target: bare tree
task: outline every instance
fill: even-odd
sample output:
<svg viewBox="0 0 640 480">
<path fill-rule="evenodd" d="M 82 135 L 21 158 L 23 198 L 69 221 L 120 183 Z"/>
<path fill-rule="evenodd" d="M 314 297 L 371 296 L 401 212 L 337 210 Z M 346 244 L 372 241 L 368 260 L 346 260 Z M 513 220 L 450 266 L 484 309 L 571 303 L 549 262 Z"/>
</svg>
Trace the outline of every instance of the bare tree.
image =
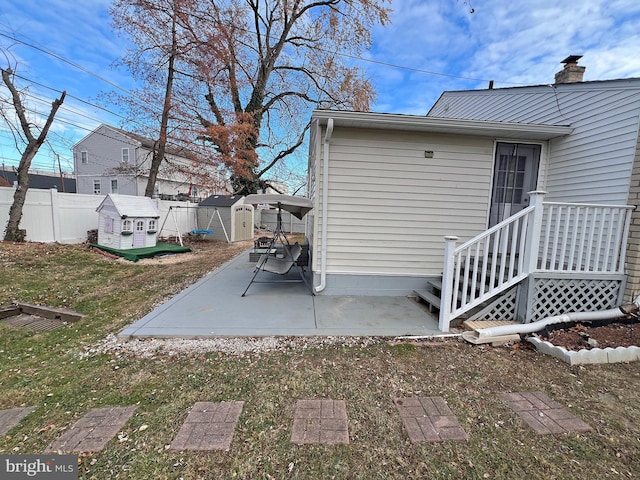
<svg viewBox="0 0 640 480">
<path fill-rule="evenodd" d="M 26 110 L 21 93 L 16 87 L 13 80 L 15 72 L 10 68 L 0 70 L 2 78 L 12 97 L 8 103 L 11 108 L 0 108 L 0 112 L 6 123 L 12 131 L 18 149 L 20 149 L 20 144 L 24 144 L 17 172 L 17 179 L 18 183 L 9 212 L 9 217 L 4 236 L 4 241 L 24 241 L 24 235 L 19 228 L 29 183 L 28 173 L 33 159 L 46 139 L 50 127 L 59 108 L 64 101 L 67 92 L 63 91 L 60 97 L 52 102 L 51 109 L 41 128 L 27 118 Z"/>
<path fill-rule="evenodd" d="M 168 115 L 171 127 L 166 130 L 168 141 L 186 146 L 210 166 L 221 165 L 231 177 L 237 193 L 249 193 L 264 185 L 263 177 L 304 143 L 310 110 L 316 107 L 367 111 L 374 97 L 374 89 L 362 71 L 350 61 L 370 46 L 370 29 L 388 21 L 387 0 L 117 0 L 112 9 L 116 26 L 133 38 L 137 49 L 126 62 L 129 68 L 150 85 L 157 80 L 160 67 L 164 73 L 165 87 L 172 81 L 173 89 L 165 88 L 163 113 Z M 153 58 L 152 62 L 139 61 L 144 57 Z"/>
<path fill-rule="evenodd" d="M 280 161 L 293 153 L 304 141 L 310 109 L 316 107 L 367 111 L 375 95 L 373 87 L 361 70 L 347 61 L 370 46 L 370 28 L 388 21 L 388 9 L 384 7 L 386 0 L 226 0 L 208 0 L 199 2 L 200 10 L 191 15 L 198 20 L 191 31 L 195 40 L 203 45 L 192 60 L 197 76 L 205 80 L 208 112 L 199 111 L 199 118 L 205 130 L 204 134 L 218 149 L 222 160 L 231 170 L 235 190 L 239 193 L 251 193 L 263 185 L 261 178 Z"/>
<path fill-rule="evenodd" d="M 176 66 L 187 47 L 181 40 L 179 14 L 188 10 L 192 0 L 116 0 L 111 9 L 114 28 L 126 33 L 136 48 L 123 57 L 122 62 L 136 78 L 143 83 L 142 92 L 136 92 L 138 97 L 143 98 L 144 102 L 137 99 L 130 103 L 130 111 L 138 112 L 134 116 L 142 120 L 138 123 L 147 125 L 156 132 L 149 136 L 149 130 L 141 133 L 156 139 L 144 195 L 152 197 L 160 169 L 167 153 L 174 101 L 174 84 L 176 72 Z M 128 102 L 120 97 L 120 104 Z"/>
</svg>

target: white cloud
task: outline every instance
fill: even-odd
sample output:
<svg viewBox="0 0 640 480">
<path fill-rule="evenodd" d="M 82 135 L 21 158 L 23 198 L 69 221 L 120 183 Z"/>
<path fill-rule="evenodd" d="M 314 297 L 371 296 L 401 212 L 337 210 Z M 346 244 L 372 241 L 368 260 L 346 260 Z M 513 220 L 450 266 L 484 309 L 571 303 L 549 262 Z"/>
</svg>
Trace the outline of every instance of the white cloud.
<svg viewBox="0 0 640 480">
<path fill-rule="evenodd" d="M 400 69 L 382 72 L 382 68 L 367 67 L 374 77 L 380 95 L 374 110 L 380 111 L 383 107 L 395 112 L 411 113 L 426 112 L 443 90 L 455 89 L 486 88 L 488 80 L 495 80 L 495 87 L 552 83 L 556 72 L 562 67 L 560 63 L 566 56 L 576 54 L 585 56 L 579 64 L 586 66 L 585 81 L 640 76 L 640 60 L 636 54 L 640 49 L 640 33 L 636 27 L 640 22 L 640 3 L 635 0 L 574 0 L 570 3 L 562 0 L 513 1 L 503 0 L 471 1 L 476 13 L 470 14 L 464 2 L 404 0 L 394 3 L 393 26 L 374 31 L 375 48 L 372 56 L 376 60 L 426 71 L 453 75 L 457 78 L 418 73 Z"/>
</svg>

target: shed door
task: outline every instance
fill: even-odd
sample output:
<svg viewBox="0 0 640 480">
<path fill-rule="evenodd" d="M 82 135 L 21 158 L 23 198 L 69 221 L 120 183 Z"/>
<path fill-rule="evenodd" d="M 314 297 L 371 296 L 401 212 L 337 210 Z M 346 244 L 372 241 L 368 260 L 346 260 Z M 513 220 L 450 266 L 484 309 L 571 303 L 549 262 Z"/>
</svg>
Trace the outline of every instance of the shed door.
<svg viewBox="0 0 640 480">
<path fill-rule="evenodd" d="M 141 248 L 146 246 L 146 229 L 145 220 L 141 219 L 135 219 L 134 222 L 133 245 L 134 248 Z"/>
<path fill-rule="evenodd" d="M 529 205 L 529 199 L 528 192 L 536 190 L 541 148 L 540 145 L 512 143 L 498 143 L 496 147 L 496 154 L 494 172 L 492 201 L 490 210 L 489 227 L 494 226 L 510 216 L 517 213 Z"/>
<path fill-rule="evenodd" d="M 251 239 L 253 236 L 252 213 L 252 207 L 247 205 L 241 205 L 236 207 L 235 212 L 235 237 L 232 241 L 238 241 Z"/>
</svg>

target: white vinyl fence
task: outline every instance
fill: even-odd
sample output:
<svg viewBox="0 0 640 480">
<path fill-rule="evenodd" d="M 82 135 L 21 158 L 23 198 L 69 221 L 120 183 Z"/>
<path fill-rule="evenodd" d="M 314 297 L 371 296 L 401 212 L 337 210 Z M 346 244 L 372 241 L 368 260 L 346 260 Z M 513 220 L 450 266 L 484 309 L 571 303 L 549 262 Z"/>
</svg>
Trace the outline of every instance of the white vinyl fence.
<svg viewBox="0 0 640 480">
<path fill-rule="evenodd" d="M 255 212 L 255 223 L 260 227 L 265 228 L 271 231 L 275 230 L 277 222 L 277 210 L 269 209 L 257 209 Z M 306 219 L 300 220 L 287 211 L 282 211 L 282 229 L 288 233 L 306 233 Z"/>
<path fill-rule="evenodd" d="M 98 229 L 98 214 L 96 210 L 105 197 L 104 195 L 91 195 L 59 192 L 55 190 L 28 189 L 27 195 L 19 228 L 26 230 L 26 240 L 34 242 L 82 243 L 88 240 L 88 231 Z M 159 225 L 166 224 L 159 234 L 159 238 L 183 235 L 195 228 L 196 203 L 155 200 L 160 214 Z M 0 234 L 3 238 L 9 215 L 9 210 L 13 202 L 14 187 L 0 187 Z M 173 212 L 165 222 L 170 206 L 181 207 L 173 210 Z"/>
</svg>

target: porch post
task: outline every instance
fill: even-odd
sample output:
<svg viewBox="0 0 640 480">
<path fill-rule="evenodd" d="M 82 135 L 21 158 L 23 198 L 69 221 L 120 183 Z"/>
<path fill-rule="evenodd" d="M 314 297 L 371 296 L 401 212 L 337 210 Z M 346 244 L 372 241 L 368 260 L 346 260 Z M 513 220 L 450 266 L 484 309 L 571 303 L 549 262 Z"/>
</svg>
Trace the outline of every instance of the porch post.
<svg viewBox="0 0 640 480">
<path fill-rule="evenodd" d="M 530 197 L 530 206 L 534 207 L 533 215 L 529 217 L 527 228 L 527 236 L 525 250 L 524 268 L 528 275 L 537 270 L 538 266 L 540 243 L 544 209 L 543 202 L 547 192 L 543 191 L 533 191 L 527 193 Z"/>
<path fill-rule="evenodd" d="M 454 267 L 455 263 L 454 254 L 458 237 L 454 236 L 444 236 L 445 242 L 444 261 L 440 308 L 439 321 L 439 330 L 448 333 L 451 319 L 451 314 L 453 290 L 454 278 Z"/>
</svg>

